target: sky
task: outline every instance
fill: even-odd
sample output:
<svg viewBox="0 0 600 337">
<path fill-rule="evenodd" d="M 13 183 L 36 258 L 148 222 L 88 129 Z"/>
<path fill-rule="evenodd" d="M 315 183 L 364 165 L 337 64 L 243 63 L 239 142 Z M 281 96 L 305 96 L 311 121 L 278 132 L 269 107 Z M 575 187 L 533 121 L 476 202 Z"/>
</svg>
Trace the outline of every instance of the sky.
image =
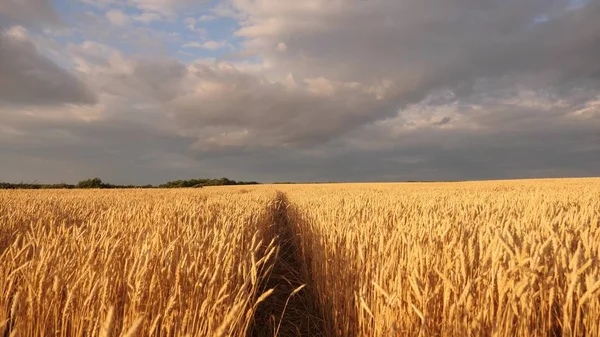
<svg viewBox="0 0 600 337">
<path fill-rule="evenodd" d="M 264 181 L 357 181 L 468 180 L 522 178 L 600 176 L 600 0 L 121 0 L 1 0 L 0 9 L 0 181 L 70 183 L 93 176 L 117 184 L 155 184 L 170 180 L 204 177 Z"/>
</svg>

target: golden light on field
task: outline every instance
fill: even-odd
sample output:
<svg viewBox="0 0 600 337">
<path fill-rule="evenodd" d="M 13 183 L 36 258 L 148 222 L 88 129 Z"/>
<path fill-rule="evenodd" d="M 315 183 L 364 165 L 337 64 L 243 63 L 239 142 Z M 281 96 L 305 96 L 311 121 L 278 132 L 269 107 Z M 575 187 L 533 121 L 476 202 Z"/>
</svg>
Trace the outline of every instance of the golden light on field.
<svg viewBox="0 0 600 337">
<path fill-rule="evenodd" d="M 285 185 L 208 188 L 197 190 L 0 191 L 0 332 L 17 336 L 186 336 L 505 336 L 600 336 L 600 179 L 571 179 L 456 183 Z"/>
<path fill-rule="evenodd" d="M 0 249 L 0 294 L 2 330 L 16 331 L 18 336 L 100 336 L 139 335 L 173 336 L 190 333 L 194 336 L 243 336 L 249 328 L 258 298 L 263 292 L 258 281 L 265 277 L 274 258 L 275 246 L 261 237 L 262 227 L 269 225 L 269 204 L 274 197 L 274 193 L 258 192 L 252 194 L 163 190 L 146 191 L 78 191 L 0 192 L 0 222 L 2 226 Z"/>
</svg>

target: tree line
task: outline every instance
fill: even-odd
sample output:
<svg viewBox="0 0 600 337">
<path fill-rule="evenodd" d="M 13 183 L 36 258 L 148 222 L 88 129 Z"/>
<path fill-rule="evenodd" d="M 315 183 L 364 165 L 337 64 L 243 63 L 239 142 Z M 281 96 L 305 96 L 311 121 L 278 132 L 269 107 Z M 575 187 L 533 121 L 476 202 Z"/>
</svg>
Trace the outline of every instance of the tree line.
<svg viewBox="0 0 600 337">
<path fill-rule="evenodd" d="M 194 179 L 170 181 L 166 183 L 158 185 L 118 185 L 106 183 L 99 178 L 92 178 L 80 181 L 76 184 L 68 184 L 64 183 L 56 184 L 26 183 L 6 183 L 0 182 L 0 189 L 112 189 L 135 188 L 200 188 L 206 186 L 242 185 L 255 185 L 260 183 L 253 181 L 237 181 L 226 178 L 214 179 Z"/>
</svg>

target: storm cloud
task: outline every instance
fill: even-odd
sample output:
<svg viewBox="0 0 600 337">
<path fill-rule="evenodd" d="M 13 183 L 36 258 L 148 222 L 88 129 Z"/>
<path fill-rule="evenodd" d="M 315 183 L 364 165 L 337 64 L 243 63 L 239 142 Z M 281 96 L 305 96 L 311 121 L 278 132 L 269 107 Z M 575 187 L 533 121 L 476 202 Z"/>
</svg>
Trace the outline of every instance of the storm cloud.
<svg viewBox="0 0 600 337">
<path fill-rule="evenodd" d="M 58 66 L 39 52 L 34 44 L 28 40 L 23 29 L 15 28 L 0 33 L 0 102 L 5 101 L 9 103 L 40 105 L 50 105 L 62 103 L 95 103 L 95 94 L 88 90 L 86 86 L 72 74 Z"/>
<path fill-rule="evenodd" d="M 72 181 L 93 174 L 119 182 L 150 183 L 193 176 L 229 176 L 234 179 L 326 181 L 447 180 L 598 175 L 600 145 L 600 2 L 596 0 L 505 0 L 405 0 L 337 1 L 225 0 L 212 5 L 201 1 L 82 1 L 92 5 L 86 15 L 94 17 L 93 30 L 82 20 L 68 20 L 67 14 L 44 1 L 29 1 L 0 4 L 0 16 L 11 19 L 0 40 L 0 156 L 13 160 L 0 171 L 0 180 L 46 179 L 43 170 L 19 170 L 36 162 L 48 167 L 47 179 Z M 71 22 L 75 37 L 58 37 L 35 26 L 54 27 L 61 22 Z M 223 48 L 213 50 L 173 47 L 207 43 L 219 40 Z M 141 14 L 161 21 L 161 30 L 140 26 Z M 144 31 L 144 48 L 131 41 L 131 35 Z M 118 24 L 106 17 L 109 12 L 122 14 Z M 193 29 L 173 26 L 178 22 L 195 22 Z M 61 176 L 62 167 L 71 169 Z"/>
</svg>

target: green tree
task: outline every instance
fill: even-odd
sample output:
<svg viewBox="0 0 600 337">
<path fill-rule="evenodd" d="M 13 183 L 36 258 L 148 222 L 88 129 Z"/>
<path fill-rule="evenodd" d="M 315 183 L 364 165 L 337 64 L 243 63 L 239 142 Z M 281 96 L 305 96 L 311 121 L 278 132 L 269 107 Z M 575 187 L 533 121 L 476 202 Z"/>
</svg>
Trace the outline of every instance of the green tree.
<svg viewBox="0 0 600 337">
<path fill-rule="evenodd" d="M 83 180 L 79 182 L 78 181 L 77 188 L 89 189 L 96 188 L 102 188 L 103 186 L 102 180 L 98 178 L 93 178 L 91 179 Z"/>
</svg>

